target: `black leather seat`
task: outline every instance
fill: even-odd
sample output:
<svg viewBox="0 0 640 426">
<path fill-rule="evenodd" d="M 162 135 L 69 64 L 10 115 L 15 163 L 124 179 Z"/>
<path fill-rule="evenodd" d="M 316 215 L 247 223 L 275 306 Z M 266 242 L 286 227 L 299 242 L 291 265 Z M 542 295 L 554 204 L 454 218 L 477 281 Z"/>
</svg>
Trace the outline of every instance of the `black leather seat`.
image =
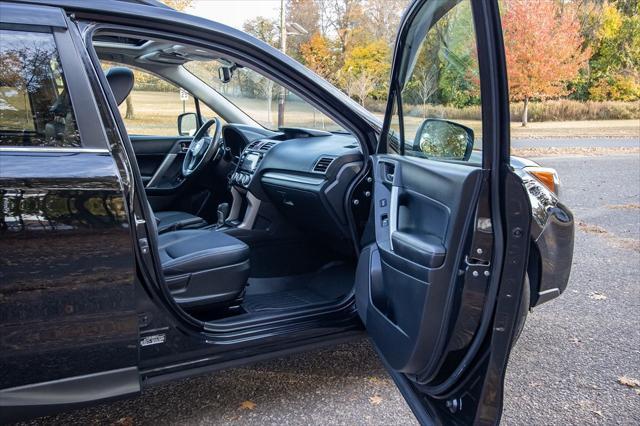
<svg viewBox="0 0 640 426">
<path fill-rule="evenodd" d="M 158 233 L 163 234 L 161 233 L 183 229 L 197 229 L 208 225 L 205 220 L 197 216 L 185 212 L 173 211 L 165 211 L 161 212 L 154 212 Z"/>
<path fill-rule="evenodd" d="M 166 282 L 177 303 L 186 308 L 231 304 L 239 299 L 243 292 L 249 275 L 249 247 L 241 241 L 220 231 L 208 230 L 181 230 L 161 234 L 158 238 L 159 255 Z"/>
<path fill-rule="evenodd" d="M 208 224 L 204 219 L 189 213 L 176 211 L 165 211 L 163 212 L 154 212 L 159 233 L 180 229 L 187 229 L 200 228 Z M 114 67 L 107 70 L 106 77 L 115 99 L 118 105 L 125 101 L 134 86 L 134 75 L 131 69 L 124 67 Z"/>
</svg>

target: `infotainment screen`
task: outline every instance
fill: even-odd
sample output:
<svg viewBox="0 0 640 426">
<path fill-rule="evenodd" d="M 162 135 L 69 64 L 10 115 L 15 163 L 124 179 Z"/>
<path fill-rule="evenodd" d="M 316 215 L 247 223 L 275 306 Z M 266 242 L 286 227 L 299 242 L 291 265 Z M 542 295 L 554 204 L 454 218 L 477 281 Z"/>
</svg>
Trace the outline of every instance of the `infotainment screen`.
<svg viewBox="0 0 640 426">
<path fill-rule="evenodd" d="M 241 170 L 252 172 L 256 169 L 258 161 L 260 157 L 259 154 L 255 153 L 250 153 L 246 155 L 241 164 L 240 167 Z"/>
</svg>

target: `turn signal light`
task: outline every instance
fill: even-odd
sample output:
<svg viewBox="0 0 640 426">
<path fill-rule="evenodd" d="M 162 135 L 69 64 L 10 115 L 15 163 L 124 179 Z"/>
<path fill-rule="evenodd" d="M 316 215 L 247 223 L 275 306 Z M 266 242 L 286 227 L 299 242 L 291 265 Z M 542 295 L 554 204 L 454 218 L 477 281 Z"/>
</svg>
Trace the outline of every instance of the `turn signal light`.
<svg viewBox="0 0 640 426">
<path fill-rule="evenodd" d="M 536 167 L 526 167 L 525 169 L 528 173 L 532 175 L 546 187 L 551 191 L 558 195 L 559 185 L 559 179 L 556 170 L 552 168 Z"/>
</svg>

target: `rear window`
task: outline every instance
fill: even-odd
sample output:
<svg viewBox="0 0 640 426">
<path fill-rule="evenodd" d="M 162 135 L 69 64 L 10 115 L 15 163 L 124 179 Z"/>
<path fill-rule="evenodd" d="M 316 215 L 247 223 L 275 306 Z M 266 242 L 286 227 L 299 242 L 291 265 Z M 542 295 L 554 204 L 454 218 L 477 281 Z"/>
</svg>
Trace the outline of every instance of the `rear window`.
<svg viewBox="0 0 640 426">
<path fill-rule="evenodd" d="M 51 33 L 30 32 L 2 29 L 0 35 L 0 146 L 67 147 L 80 147 L 80 139 L 75 118 L 53 36 Z"/>
</svg>

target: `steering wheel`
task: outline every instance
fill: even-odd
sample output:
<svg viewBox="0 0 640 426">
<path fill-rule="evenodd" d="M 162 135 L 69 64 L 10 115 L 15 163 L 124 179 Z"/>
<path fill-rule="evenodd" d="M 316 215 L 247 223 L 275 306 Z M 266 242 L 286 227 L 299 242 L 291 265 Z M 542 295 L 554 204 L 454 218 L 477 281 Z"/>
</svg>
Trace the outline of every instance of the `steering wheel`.
<svg viewBox="0 0 640 426">
<path fill-rule="evenodd" d="M 193 138 L 186 153 L 182 166 L 182 176 L 187 177 L 201 170 L 212 158 L 218 152 L 221 141 L 221 132 L 222 126 L 219 118 L 214 118 L 209 120 L 198 129 Z M 209 129 L 215 124 L 214 136 L 209 136 Z"/>
</svg>

